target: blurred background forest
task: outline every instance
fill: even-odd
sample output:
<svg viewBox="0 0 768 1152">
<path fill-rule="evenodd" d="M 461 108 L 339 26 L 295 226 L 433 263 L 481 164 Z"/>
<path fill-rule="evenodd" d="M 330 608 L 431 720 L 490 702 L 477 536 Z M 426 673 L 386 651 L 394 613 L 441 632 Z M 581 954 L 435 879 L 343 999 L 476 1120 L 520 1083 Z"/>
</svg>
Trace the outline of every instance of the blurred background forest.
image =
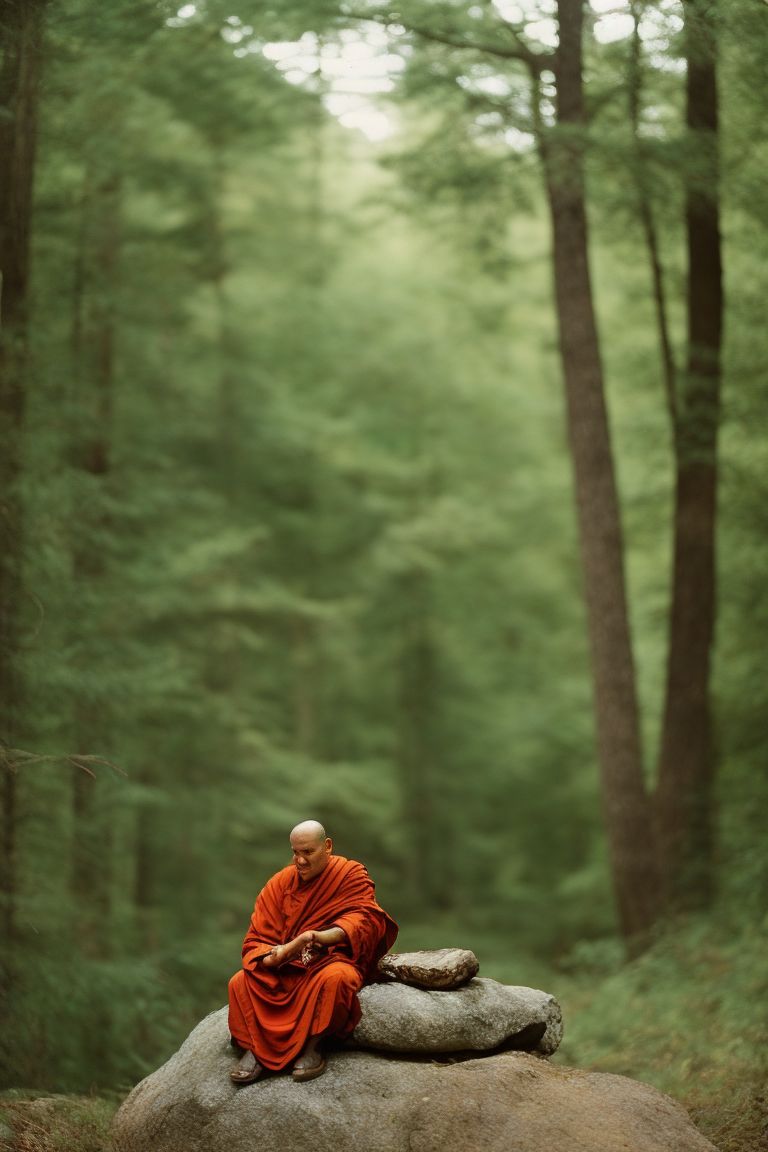
<svg viewBox="0 0 768 1152">
<path fill-rule="evenodd" d="M 287 831 L 305 816 L 324 820 L 338 852 L 367 862 L 383 904 L 401 924 L 400 947 L 473 947 L 484 975 L 548 988 L 565 1005 L 565 1060 L 646 1078 L 682 1098 L 725 1149 L 764 1129 L 766 1010 L 768 485 L 766 165 L 768 161 L 768 10 L 756 0 L 540 0 L 342 1 L 8 0 L 2 12 L 0 231 L 4 302 L 0 378 L 2 790 L 1 1078 L 3 1088 L 121 1091 L 165 1059 L 202 1015 L 222 1004 L 257 890 L 288 858 Z"/>
</svg>

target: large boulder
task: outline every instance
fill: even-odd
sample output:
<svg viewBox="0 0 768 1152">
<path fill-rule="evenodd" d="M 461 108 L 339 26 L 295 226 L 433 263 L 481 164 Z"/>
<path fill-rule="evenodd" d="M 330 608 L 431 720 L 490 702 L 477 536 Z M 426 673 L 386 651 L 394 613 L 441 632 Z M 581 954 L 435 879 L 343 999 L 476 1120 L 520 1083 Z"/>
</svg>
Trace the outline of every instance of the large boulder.
<svg viewBox="0 0 768 1152">
<path fill-rule="evenodd" d="M 362 1047 L 397 1052 L 448 1052 L 488 1050 L 503 1046 L 532 1050 L 548 1055 L 558 1048 L 563 1032 L 561 1009 L 554 997 L 537 989 L 504 985 L 488 978 L 476 978 L 454 991 L 430 991 L 396 983 L 375 984 L 366 987 L 359 994 L 363 1016 L 354 1034 L 354 1042 Z"/>
<path fill-rule="evenodd" d="M 426 989 L 449 990 L 458 988 L 478 974 L 479 963 L 473 951 L 457 948 L 444 948 L 433 950 L 423 950 L 405 953 L 388 953 L 378 963 L 379 972 L 385 977 Z"/>
<path fill-rule="evenodd" d="M 446 1147 L 478 1152 L 717 1152 L 696 1130 L 681 1107 L 651 1087 L 617 1076 L 558 1068 L 530 1054 L 510 1053 L 448 1064 L 355 1051 L 332 1053 L 326 1074 L 310 1083 L 295 1083 L 285 1074 L 267 1076 L 248 1087 L 236 1088 L 228 1078 L 236 1057 L 227 1040 L 226 1009 L 205 1018 L 170 1061 L 135 1088 L 117 1113 L 113 1131 L 115 1152 L 297 1152 L 445 1152 Z"/>
</svg>

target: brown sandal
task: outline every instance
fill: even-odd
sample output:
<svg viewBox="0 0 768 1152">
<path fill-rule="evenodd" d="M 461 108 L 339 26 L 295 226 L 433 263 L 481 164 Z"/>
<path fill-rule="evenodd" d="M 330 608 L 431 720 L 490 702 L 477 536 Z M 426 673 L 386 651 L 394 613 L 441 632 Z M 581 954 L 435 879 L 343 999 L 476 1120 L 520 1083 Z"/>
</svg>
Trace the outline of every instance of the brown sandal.
<svg viewBox="0 0 768 1152">
<path fill-rule="evenodd" d="M 261 1075 L 263 1071 L 263 1066 L 259 1063 L 252 1051 L 246 1050 L 243 1054 L 239 1062 L 237 1067 L 230 1072 L 230 1078 L 235 1085 L 242 1086 L 255 1082 Z"/>
<path fill-rule="evenodd" d="M 321 1056 L 318 1064 L 305 1068 L 298 1068 L 294 1067 L 292 1071 L 292 1079 L 297 1082 L 305 1082 L 318 1077 L 323 1074 L 327 1066 L 327 1060 Z"/>
</svg>

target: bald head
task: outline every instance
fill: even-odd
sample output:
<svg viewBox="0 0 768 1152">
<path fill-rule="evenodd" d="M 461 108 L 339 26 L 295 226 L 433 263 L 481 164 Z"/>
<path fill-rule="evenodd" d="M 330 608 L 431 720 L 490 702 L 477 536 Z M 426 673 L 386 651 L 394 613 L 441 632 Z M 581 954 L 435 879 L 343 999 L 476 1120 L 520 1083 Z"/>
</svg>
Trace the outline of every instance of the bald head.
<svg viewBox="0 0 768 1152">
<path fill-rule="evenodd" d="M 297 871 L 300 883 L 305 883 L 313 879 L 323 871 L 329 862 L 332 852 L 332 843 L 321 824 L 313 819 L 297 824 L 290 833 L 290 840 L 294 865 Z"/>
<path fill-rule="evenodd" d="M 317 820 L 306 820 L 296 825 L 291 831 L 290 838 L 292 843 L 295 834 L 303 837 L 312 837 L 317 841 L 326 840 L 326 833 L 324 827 Z"/>
</svg>

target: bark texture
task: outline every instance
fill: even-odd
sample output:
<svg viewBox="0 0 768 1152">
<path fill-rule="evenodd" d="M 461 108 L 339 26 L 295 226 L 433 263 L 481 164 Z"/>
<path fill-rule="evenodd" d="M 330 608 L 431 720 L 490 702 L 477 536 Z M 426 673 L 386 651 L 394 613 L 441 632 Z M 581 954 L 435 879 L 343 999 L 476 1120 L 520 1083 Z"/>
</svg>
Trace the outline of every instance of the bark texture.
<svg viewBox="0 0 768 1152">
<path fill-rule="evenodd" d="M 652 197 L 652 173 L 649 169 L 646 152 L 640 132 L 643 63 L 640 27 L 643 11 L 641 4 L 633 3 L 631 7 L 633 26 L 627 81 L 629 111 L 633 142 L 633 162 L 638 214 L 649 261 L 666 403 L 673 433 L 678 421 L 676 369 L 669 323 L 664 276 L 658 232 L 654 215 Z"/>
<path fill-rule="evenodd" d="M 622 533 L 588 260 L 588 240 L 583 175 L 584 119 L 581 45 L 583 16 L 582 0 L 559 0 L 558 11 L 560 37 L 556 71 L 557 89 L 557 130 L 544 141 L 543 152 L 553 233 L 555 288 L 561 354 L 566 394 L 568 436 L 574 472 L 577 513 L 588 622 L 603 803 L 620 928 L 631 949 L 640 947 L 657 916 L 657 872 L 650 804 L 644 787 L 635 676 L 628 619 Z"/>
<path fill-rule="evenodd" d="M 115 303 L 120 245 L 121 180 L 116 172 L 88 174 L 84 186 L 85 225 L 82 231 L 77 274 L 78 288 L 72 335 L 74 393 L 71 453 L 74 467 L 80 474 L 88 496 L 73 518 L 72 541 L 73 572 L 78 594 L 90 607 L 88 628 L 79 620 L 73 647 L 81 669 L 97 662 L 101 645 L 109 625 L 104 608 L 99 610 L 108 569 L 105 557 L 110 526 L 105 506 L 106 486 L 110 483 L 116 330 Z M 113 815 L 109 781 L 92 776 L 75 767 L 72 778 L 73 835 L 71 884 L 77 912 L 74 922 L 78 948 L 85 959 L 96 966 L 108 959 L 112 908 L 113 855 Z M 90 695 L 81 687 L 74 702 L 73 723 L 76 751 L 84 755 L 106 746 L 109 728 L 105 699 Z M 111 1020 L 103 1010 L 85 1041 L 89 1065 L 100 1068 L 107 1083 L 111 1065 Z"/>
<path fill-rule="evenodd" d="M 402 574 L 398 598 L 405 610 L 400 625 L 401 631 L 398 662 L 398 741 L 397 752 L 401 786 L 403 822 L 409 831 L 410 850 L 404 882 L 425 908 L 446 908 L 451 907 L 454 889 L 450 860 L 437 860 L 439 841 L 450 842 L 450 836 L 445 828 L 440 802 L 446 783 L 435 762 L 436 731 L 435 700 L 438 671 L 438 654 L 433 633 L 431 591 L 428 577 L 415 569 Z"/>
<path fill-rule="evenodd" d="M 688 344 L 686 371 L 681 383 L 675 432 L 676 470 L 673 579 L 670 615 L 669 648 L 657 799 L 667 896 L 673 909 L 706 906 L 713 894 L 713 839 L 712 784 L 714 763 L 710 679 L 716 605 L 717 444 L 720 408 L 723 296 L 718 184 L 718 138 L 716 12 L 709 0 L 685 0 L 685 39 L 687 63 L 686 112 L 689 146 L 686 199 Z"/>
<path fill-rule="evenodd" d="M 26 404 L 28 291 L 30 267 L 30 245 L 43 8 L 42 0 L 6 0 L 0 11 L 0 107 L 3 113 L 0 117 L 0 779 L 3 814 L 0 849 L 0 886 L 2 937 L 8 949 L 0 975 L 3 992 L 7 991 L 10 978 L 8 957 L 15 937 L 15 845 L 17 798 L 17 779 L 8 751 L 19 739 L 22 687 L 18 658 L 22 640 L 23 509 L 19 488 L 23 458 L 23 433 Z"/>
</svg>

